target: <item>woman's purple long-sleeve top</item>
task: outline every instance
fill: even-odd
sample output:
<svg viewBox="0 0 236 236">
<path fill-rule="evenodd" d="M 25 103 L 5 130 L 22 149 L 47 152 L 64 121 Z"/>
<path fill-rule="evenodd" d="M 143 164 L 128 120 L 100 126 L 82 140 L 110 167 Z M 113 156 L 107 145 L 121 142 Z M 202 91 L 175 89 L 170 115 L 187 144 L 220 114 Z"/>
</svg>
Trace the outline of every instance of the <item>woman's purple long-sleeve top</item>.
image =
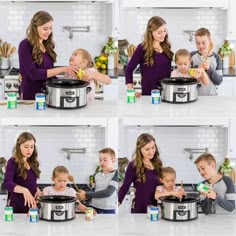
<svg viewBox="0 0 236 236">
<path fill-rule="evenodd" d="M 32 169 L 27 170 L 27 175 L 26 179 L 18 175 L 18 168 L 17 164 L 14 159 L 15 158 L 10 158 L 7 163 L 5 176 L 4 181 L 4 188 L 8 191 L 9 195 L 10 204 L 9 205 L 13 207 L 13 212 L 16 213 L 27 213 L 29 210 L 28 206 L 24 206 L 24 199 L 23 194 L 17 193 L 14 192 L 14 188 L 18 185 L 22 187 L 24 187 L 28 189 L 32 195 L 33 196 L 35 195 L 37 187 L 37 178 Z"/>
<path fill-rule="evenodd" d="M 133 54 L 125 70 L 125 72 L 126 84 L 131 83 L 133 83 L 133 73 L 138 64 L 139 66 L 140 64 L 140 71 L 142 79 L 141 78 L 142 91 L 142 95 L 151 95 L 151 90 L 153 89 L 157 89 L 157 87 L 160 87 L 160 80 L 164 78 L 169 78 L 171 73 L 171 60 L 163 51 L 162 53 L 154 52 L 153 58 L 154 62 L 153 66 L 149 66 L 145 64 L 144 57 L 144 51 L 142 45 L 143 44 L 139 44 Z"/>
<path fill-rule="evenodd" d="M 39 65 L 33 61 L 32 54 L 32 47 L 28 40 L 26 39 L 25 39 L 20 42 L 18 50 L 19 59 L 20 73 L 22 77 L 22 81 L 20 87 L 21 93 L 23 93 L 23 99 L 26 100 L 34 100 L 35 98 L 35 94 L 38 93 L 42 93 L 45 88 L 45 83 L 47 79 L 47 70 L 53 68 L 53 61 L 52 59 L 47 52 L 43 53 L 42 51 L 43 62 Z"/>
<path fill-rule="evenodd" d="M 131 184 L 132 182 L 135 189 L 135 197 L 133 201 L 134 201 L 133 208 L 131 208 L 131 213 L 146 213 L 147 211 L 147 206 L 150 205 L 157 205 L 157 201 L 156 201 L 154 196 L 155 194 L 156 187 L 161 184 L 157 173 L 155 170 L 145 169 L 146 181 L 145 183 L 140 183 L 137 179 L 136 173 L 136 169 L 133 165 L 133 162 L 130 162 L 127 168 L 125 175 L 124 181 L 119 191 L 118 198 L 119 203 L 123 203 L 122 202 L 125 196 L 128 191 Z"/>
</svg>

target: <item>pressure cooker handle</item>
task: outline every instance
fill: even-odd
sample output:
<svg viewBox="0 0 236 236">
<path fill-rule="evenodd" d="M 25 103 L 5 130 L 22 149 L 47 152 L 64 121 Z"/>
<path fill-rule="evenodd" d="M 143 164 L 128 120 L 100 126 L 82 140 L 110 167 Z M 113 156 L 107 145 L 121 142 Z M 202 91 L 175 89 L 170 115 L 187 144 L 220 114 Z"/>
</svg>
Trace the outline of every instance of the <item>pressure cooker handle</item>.
<svg viewBox="0 0 236 236">
<path fill-rule="evenodd" d="M 45 93 L 43 94 L 48 95 L 48 89 L 47 88 L 45 89 L 41 88 L 42 93 Z"/>
<path fill-rule="evenodd" d="M 197 90 L 198 90 L 203 86 L 200 84 L 201 83 L 197 84 Z"/>
<path fill-rule="evenodd" d="M 91 87 L 87 87 L 86 90 L 87 95 L 92 89 Z"/>
</svg>

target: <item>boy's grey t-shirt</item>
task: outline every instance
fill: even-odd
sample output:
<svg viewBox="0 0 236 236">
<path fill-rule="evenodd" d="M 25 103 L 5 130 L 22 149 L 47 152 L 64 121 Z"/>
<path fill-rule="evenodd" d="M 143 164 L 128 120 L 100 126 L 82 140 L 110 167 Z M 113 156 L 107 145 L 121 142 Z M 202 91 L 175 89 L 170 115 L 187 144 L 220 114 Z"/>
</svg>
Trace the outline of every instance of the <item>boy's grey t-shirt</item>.
<svg viewBox="0 0 236 236">
<path fill-rule="evenodd" d="M 213 52 L 208 58 L 207 60 L 209 61 L 210 67 L 206 72 L 209 78 L 209 84 L 207 85 L 201 85 L 201 86 L 198 91 L 198 94 L 204 96 L 209 96 L 207 95 L 216 96 L 218 93 L 218 85 L 220 85 L 221 84 L 223 80 L 222 63 L 220 58 L 219 55 Z M 200 55 L 198 51 L 195 51 L 191 52 L 192 67 L 195 68 L 196 68 L 203 63 L 203 58 L 201 54 Z"/>
<path fill-rule="evenodd" d="M 214 200 L 206 198 L 203 200 L 203 204 L 202 208 L 204 213 L 209 214 L 213 213 L 218 214 L 230 214 L 235 213 L 235 207 L 236 195 L 234 185 L 232 179 L 228 176 L 223 176 L 220 180 L 213 185 L 213 190 L 217 195 L 216 199 Z M 209 183 L 206 179 L 203 183 Z"/>
<path fill-rule="evenodd" d="M 102 172 L 98 172 L 95 176 L 95 192 L 106 190 L 108 186 L 112 188 L 109 188 L 114 190 L 112 191 L 105 191 L 107 192 L 106 196 L 102 197 L 102 194 L 88 194 L 92 197 L 90 205 L 100 209 L 109 210 L 116 209 L 117 205 L 117 201 L 118 181 L 118 175 L 117 171 L 113 171 L 106 174 Z"/>
</svg>

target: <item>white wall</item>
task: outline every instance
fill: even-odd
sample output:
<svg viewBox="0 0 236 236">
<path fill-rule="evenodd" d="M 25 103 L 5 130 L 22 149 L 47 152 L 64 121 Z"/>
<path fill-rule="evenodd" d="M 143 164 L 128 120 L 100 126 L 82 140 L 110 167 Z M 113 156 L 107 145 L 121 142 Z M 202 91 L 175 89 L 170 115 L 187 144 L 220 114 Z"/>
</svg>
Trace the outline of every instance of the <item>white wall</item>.
<svg viewBox="0 0 236 236">
<path fill-rule="evenodd" d="M 58 165 L 64 165 L 68 168 L 70 172 L 75 178 L 75 182 L 80 183 L 89 183 L 89 175 L 93 174 L 98 164 L 98 151 L 105 147 L 105 128 L 93 126 L 91 127 L 84 126 L 66 127 L 36 127 L 30 126 L 26 127 L 0 126 L 0 156 L 4 156 L 8 160 L 12 155 L 12 149 L 15 144 L 17 136 L 22 132 L 27 131 L 32 133 L 36 139 L 36 146 L 38 150 L 38 158 L 40 162 L 41 175 L 39 183 L 51 183 L 51 176 L 53 168 Z M 71 154 L 71 159 L 67 161 L 66 153 L 61 151 L 61 148 L 86 148 L 86 154 Z"/>
<path fill-rule="evenodd" d="M 141 133 L 148 133 L 152 134 L 155 138 L 157 144 L 160 151 L 160 156 L 164 166 L 171 166 L 176 169 L 177 175 L 177 182 L 180 182 L 182 180 L 186 183 L 196 183 L 202 180 L 195 166 L 194 161 L 200 154 L 195 154 L 192 160 L 189 159 L 189 153 L 185 152 L 183 148 L 204 148 L 208 147 L 210 153 L 211 153 L 215 156 L 218 166 L 222 162 L 227 152 L 227 129 L 220 127 L 148 127 L 137 127 L 123 127 L 123 131 L 120 137 L 120 157 L 126 157 L 131 160 L 134 152 L 137 138 Z"/>
<path fill-rule="evenodd" d="M 25 33 L 31 19 L 36 12 L 40 10 L 44 10 L 50 13 L 54 19 L 53 27 L 54 39 L 56 46 L 56 51 L 58 56 L 56 65 L 68 65 L 69 57 L 76 48 L 83 48 L 88 50 L 92 55 L 94 57 L 100 54 L 103 45 L 107 40 L 108 36 L 110 36 L 112 32 L 111 26 L 112 12 L 111 4 L 101 3 L 98 2 L 92 3 L 92 1 L 84 3 L 83 2 L 55 3 L 43 3 L 9 2 L 1 2 L 0 9 L 0 20 L 1 24 L 0 31 L 0 38 L 4 41 L 10 42 L 10 43 L 18 48 L 19 42 L 25 38 L 26 33 Z M 86 26 L 89 25 L 91 30 L 90 32 L 75 32 L 72 40 L 68 38 L 68 32 L 63 32 L 62 27 L 65 26 Z M 16 52 L 13 59 L 17 58 L 17 54 Z"/>
<path fill-rule="evenodd" d="M 158 9 L 144 8 L 140 9 L 134 8 L 121 8 L 120 13 L 120 20 L 121 24 L 120 35 L 120 39 L 127 39 L 131 43 L 136 45 L 140 43 L 144 34 L 148 20 L 153 16 L 157 15 L 162 17 L 167 23 L 169 38 L 172 44 L 172 48 L 174 52 L 180 48 L 185 48 L 191 51 L 195 49 L 195 45 L 194 41 L 190 42 L 187 34 L 182 31 L 187 30 L 195 30 L 201 27 L 205 27 L 209 29 L 212 35 L 213 40 L 214 44 L 214 49 L 217 50 L 221 45 L 226 37 L 227 31 L 227 11 L 222 9 Z"/>
</svg>

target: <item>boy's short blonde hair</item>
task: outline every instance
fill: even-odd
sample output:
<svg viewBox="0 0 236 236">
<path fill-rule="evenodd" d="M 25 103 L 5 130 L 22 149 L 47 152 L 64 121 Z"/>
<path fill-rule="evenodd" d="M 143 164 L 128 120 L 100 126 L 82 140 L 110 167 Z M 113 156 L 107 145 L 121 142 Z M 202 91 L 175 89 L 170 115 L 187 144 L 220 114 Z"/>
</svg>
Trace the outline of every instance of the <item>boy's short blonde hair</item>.
<svg viewBox="0 0 236 236">
<path fill-rule="evenodd" d="M 210 40 L 211 38 L 211 34 L 209 30 L 205 28 L 202 28 L 198 29 L 195 33 L 195 37 L 199 36 L 202 37 L 200 36 L 205 36 L 209 37 Z"/>
<path fill-rule="evenodd" d="M 100 153 L 105 154 L 106 153 L 110 155 L 114 160 L 115 158 L 115 151 L 111 148 L 104 148 L 100 150 L 99 153 L 100 155 Z"/>
<path fill-rule="evenodd" d="M 176 171 L 171 167 L 164 167 L 163 169 L 162 167 L 161 174 L 161 178 L 163 178 L 165 174 L 172 174 L 176 176 Z"/>
<path fill-rule="evenodd" d="M 54 168 L 52 175 L 53 178 L 56 178 L 58 175 L 63 173 L 64 174 L 68 174 L 69 176 L 69 172 L 68 169 L 64 166 L 58 166 Z"/>
<path fill-rule="evenodd" d="M 216 161 L 214 156 L 212 154 L 208 153 L 204 153 L 200 155 L 194 162 L 194 164 L 198 165 L 197 164 L 201 161 L 204 161 L 208 163 L 209 164 L 214 163 L 216 166 Z"/>
<path fill-rule="evenodd" d="M 191 60 L 191 54 L 188 50 L 184 49 L 179 49 L 175 54 L 175 62 L 177 62 L 178 58 L 181 57 L 189 57 L 189 60 Z"/>
</svg>

